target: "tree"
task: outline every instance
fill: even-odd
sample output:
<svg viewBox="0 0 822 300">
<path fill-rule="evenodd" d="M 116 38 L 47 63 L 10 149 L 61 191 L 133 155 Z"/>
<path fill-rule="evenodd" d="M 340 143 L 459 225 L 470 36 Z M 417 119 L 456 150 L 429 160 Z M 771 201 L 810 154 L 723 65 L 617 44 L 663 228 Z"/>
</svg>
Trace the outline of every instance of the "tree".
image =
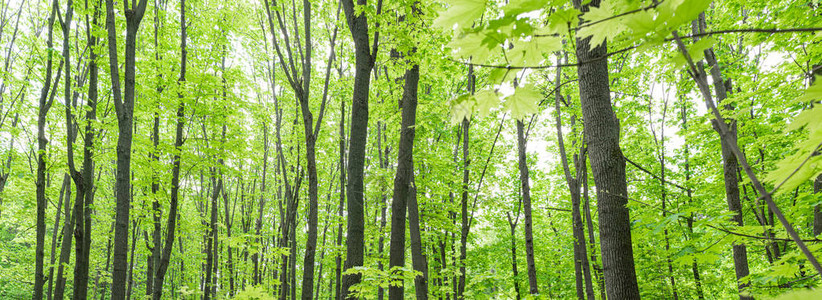
<svg viewBox="0 0 822 300">
<path fill-rule="evenodd" d="M 126 281 L 128 240 L 129 232 L 128 227 L 131 202 L 131 185 L 130 181 L 132 134 L 136 76 L 135 71 L 137 33 L 146 9 L 147 1 L 141 0 L 137 3 L 125 1 L 123 9 L 126 20 L 126 34 L 124 53 L 125 64 L 124 71 L 124 83 L 121 94 L 121 86 L 119 76 L 117 38 L 113 0 L 106 0 L 106 25 L 108 34 L 109 58 L 111 84 L 118 123 L 117 166 L 116 186 L 115 191 L 117 202 L 114 245 L 112 283 L 112 299 L 126 299 L 125 286 Z"/>
</svg>

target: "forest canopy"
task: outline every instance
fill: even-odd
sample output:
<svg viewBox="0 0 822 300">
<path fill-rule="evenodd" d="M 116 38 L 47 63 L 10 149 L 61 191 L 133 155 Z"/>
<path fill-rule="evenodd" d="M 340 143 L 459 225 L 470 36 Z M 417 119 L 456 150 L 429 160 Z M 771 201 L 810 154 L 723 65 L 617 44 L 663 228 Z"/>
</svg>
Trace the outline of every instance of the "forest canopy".
<svg viewBox="0 0 822 300">
<path fill-rule="evenodd" d="M 822 299 L 822 147 L 822 8 L 819 1 L 667 0 L 310 0 L 294 1 L 258 0 L 1 0 L 0 7 L 0 299 L 8 299 L 588 299 Z"/>
</svg>

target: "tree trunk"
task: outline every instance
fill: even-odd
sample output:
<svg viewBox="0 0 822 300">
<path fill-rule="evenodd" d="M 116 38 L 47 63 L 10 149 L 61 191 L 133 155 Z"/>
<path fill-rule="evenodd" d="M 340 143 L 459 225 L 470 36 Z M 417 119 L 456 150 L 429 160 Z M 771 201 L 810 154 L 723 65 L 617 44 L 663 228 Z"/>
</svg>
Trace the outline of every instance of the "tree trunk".
<svg viewBox="0 0 822 300">
<path fill-rule="evenodd" d="M 364 255 L 364 212 L 363 208 L 364 194 L 364 181 L 365 145 L 367 138 L 369 85 L 370 87 L 370 75 L 374 65 L 376 54 L 377 37 L 375 35 L 374 52 L 369 49 L 368 19 L 366 14 L 355 13 L 354 1 L 350 0 L 342 0 L 342 4 L 355 46 L 355 76 L 352 100 L 352 108 L 348 165 L 348 185 L 346 190 L 348 201 L 347 241 L 346 245 L 347 255 L 344 270 L 363 265 Z M 351 274 L 343 276 L 341 290 L 342 298 L 351 298 L 350 287 L 360 282 L 361 274 Z M 366 0 L 358 0 L 357 5 L 366 5 Z M 379 1 L 377 12 L 381 9 L 381 1 Z"/>
<path fill-rule="evenodd" d="M 38 129 L 37 175 L 36 186 L 36 209 L 37 207 L 36 226 L 35 269 L 33 299 L 38 300 L 43 299 L 43 287 L 45 283 L 44 266 L 43 267 L 45 238 L 45 216 L 47 203 L 45 190 L 46 186 L 46 168 L 45 157 L 46 147 L 48 142 L 45 135 L 45 126 L 47 114 L 54 100 L 48 97 L 50 89 L 52 74 L 52 53 L 48 52 L 48 56 L 45 69 L 45 81 L 40 95 L 37 125 Z M 48 22 L 48 30 L 47 49 L 53 48 L 53 28 L 57 6 L 57 1 L 53 0 Z M 60 69 L 57 73 L 58 78 L 55 82 L 55 87 L 59 79 Z"/>
<path fill-rule="evenodd" d="M 223 158 L 219 157 L 217 163 L 218 165 L 213 167 L 212 174 L 212 182 L 213 188 L 211 198 L 211 203 L 209 227 L 207 231 L 208 235 L 206 246 L 206 273 L 203 295 L 204 300 L 212 299 L 215 295 L 216 287 L 216 272 L 218 261 L 216 255 L 218 247 L 217 245 L 218 239 L 218 201 L 220 194 L 223 190 L 223 174 L 221 169 L 224 164 Z M 225 136 L 227 127 L 223 121 L 220 149 L 225 142 Z"/>
<path fill-rule="evenodd" d="M 822 231 L 822 205 L 814 205 L 813 222 L 813 235 L 818 236 Z M 813 85 L 815 82 L 816 76 L 822 76 L 822 65 L 814 65 L 813 68 L 814 71 L 812 76 L 810 76 L 810 85 Z M 822 173 L 814 180 L 814 193 L 822 193 Z"/>
<path fill-rule="evenodd" d="M 729 128 L 728 136 L 730 137 L 721 139 L 721 152 L 723 163 L 724 184 L 727 203 L 730 211 L 733 215 L 731 218 L 733 222 L 739 226 L 744 226 L 738 180 L 738 173 L 739 165 L 737 159 L 732 150 L 733 145 L 728 144 L 728 140 L 737 141 L 736 121 L 730 121 L 730 123 L 725 125 Z M 704 51 L 705 55 L 705 59 L 709 66 L 715 90 L 717 103 L 723 105 L 725 110 L 731 111 L 735 108 L 729 104 L 722 104 L 727 97 L 727 92 L 721 70 L 712 48 L 709 48 Z M 741 300 L 754 299 L 740 293 L 750 285 L 741 281 L 745 277 L 749 275 L 746 244 L 734 244 L 732 248 L 735 270 Z M 706 30 L 705 16 L 703 12 L 698 18 L 696 31 L 703 32 Z M 711 119 L 715 131 L 721 135 L 721 130 L 715 119 Z"/>
<path fill-rule="evenodd" d="M 53 277 L 56 251 L 56 247 L 58 240 L 58 228 L 60 228 L 61 210 L 65 197 L 67 204 L 70 195 L 66 194 L 69 188 L 70 178 L 68 174 L 65 174 L 63 182 L 60 191 L 56 215 L 55 216 L 55 221 L 53 226 L 50 257 L 50 263 L 48 279 L 48 286 L 47 299 L 51 300 L 53 295 L 53 286 L 54 282 Z M 62 240 L 62 231 L 59 236 Z M 68 207 L 65 208 L 67 211 Z"/>
<path fill-rule="evenodd" d="M 92 234 L 92 221 L 94 194 L 94 150 L 95 130 L 92 125 L 97 120 L 98 76 L 97 54 L 95 50 L 98 40 L 88 31 L 87 36 L 89 52 L 89 72 L 88 97 L 87 101 L 85 134 L 84 141 L 84 150 L 82 168 L 82 174 L 84 193 L 84 201 L 82 209 L 82 229 L 78 226 L 75 231 L 78 237 L 76 244 L 82 244 L 82 251 L 76 255 L 76 259 L 74 274 L 74 289 L 73 300 L 87 299 L 88 295 L 89 265 L 90 250 Z M 94 5 L 91 25 L 98 25 L 99 7 Z M 80 216 L 79 210 L 76 215 Z M 88 16 L 86 20 L 88 26 Z"/>
<path fill-rule="evenodd" d="M 413 190 L 414 164 L 413 159 L 416 117 L 417 93 L 419 78 L 419 66 L 415 65 L 405 72 L 405 86 L 401 101 L 402 109 L 402 118 L 399 144 L 398 149 L 397 170 L 395 175 L 391 209 L 390 261 L 389 268 L 405 267 L 405 242 L 406 216 L 409 198 L 416 196 L 409 193 Z M 404 289 L 401 281 L 389 286 L 389 299 L 404 299 Z M 419 222 L 417 214 L 417 223 L 413 224 L 418 230 L 411 235 L 419 235 Z M 417 251 L 421 253 L 421 245 L 417 244 Z M 415 266 L 423 266 L 416 262 Z M 423 285 L 426 279 L 422 277 Z"/>
<path fill-rule="evenodd" d="M 179 102 L 176 113 L 175 140 L 172 164 L 171 193 L 170 198 L 165 241 L 156 269 L 156 273 L 154 278 L 153 300 L 159 300 L 162 298 L 164 278 L 169 264 L 175 238 L 178 213 L 178 203 L 180 184 L 180 164 L 183 141 L 183 131 L 185 124 L 185 101 L 183 93 L 179 91 L 178 96 Z M 180 68 L 180 76 L 178 79 L 178 85 L 184 84 L 186 80 L 187 47 L 186 49 L 187 37 L 187 24 L 185 14 L 185 0 L 180 0 L 180 23 L 185 25 L 181 27 L 181 42 L 180 47 L 181 53 Z"/>
<path fill-rule="evenodd" d="M 345 145 L 345 102 L 344 98 L 340 98 L 340 112 L 339 141 L 339 165 L 340 169 L 339 184 L 339 201 L 337 219 L 339 223 L 337 230 L 336 244 L 338 248 L 342 248 L 343 234 L 343 228 L 342 221 L 344 217 L 343 212 L 345 201 L 345 181 L 346 177 L 345 150 L 346 146 Z M 335 271 L 334 290 L 331 294 L 333 299 L 342 300 L 343 296 L 341 292 L 342 255 L 338 251 L 335 258 Z"/>
<path fill-rule="evenodd" d="M 813 230 L 814 236 L 818 236 L 822 231 L 822 209 L 820 209 L 820 205 L 814 206 Z M 814 182 L 814 193 L 822 193 L 822 175 L 819 175 Z"/>
<path fill-rule="evenodd" d="M 607 53 L 606 43 L 592 49 L 589 40 L 577 40 L 577 52 L 578 61 L 583 63 L 577 68 L 579 78 L 580 94 L 584 124 L 584 134 L 588 147 L 592 170 L 597 189 L 600 237 L 606 290 L 608 299 L 640 299 L 634 264 L 629 213 L 627 206 L 627 186 L 624 158 L 619 146 L 619 122 L 611 106 L 607 59 L 599 59 Z M 601 1 L 595 0 L 583 6 L 580 0 L 573 0 L 575 7 L 587 12 L 591 6 L 598 7 Z"/>
<path fill-rule="evenodd" d="M 519 274 L 517 262 L 516 232 L 516 228 L 518 224 L 519 218 L 519 208 L 521 204 L 521 200 L 517 207 L 514 218 L 511 217 L 510 213 L 507 213 L 507 216 L 510 229 L 511 240 L 511 244 L 512 274 L 512 281 L 516 294 L 516 299 L 519 300 L 521 299 L 521 293 L 518 280 Z"/>
<path fill-rule="evenodd" d="M 158 171 L 153 171 L 152 176 L 151 193 L 152 197 L 151 201 L 152 223 L 151 242 L 149 247 L 150 253 L 147 257 L 146 278 L 146 296 L 153 296 L 156 272 L 162 252 L 161 227 L 162 212 L 160 203 L 158 198 L 159 184 Z M 157 79 L 156 88 L 157 95 L 156 105 L 154 113 L 153 127 L 151 133 L 151 139 L 153 148 L 149 158 L 156 164 L 160 165 L 159 148 L 159 140 L 160 116 L 159 112 L 163 89 L 162 76 L 158 67 L 155 71 Z M 153 28 L 154 36 L 155 62 L 158 66 L 160 63 L 160 57 L 158 43 L 158 32 L 160 29 L 160 5 L 155 0 L 154 7 L 154 24 Z M 149 245 L 147 239 L 146 243 Z"/>
<path fill-rule="evenodd" d="M 689 188 L 686 193 L 690 205 L 692 202 L 692 192 L 690 188 L 691 173 L 690 166 L 690 149 L 687 140 L 683 144 L 685 180 L 685 186 Z M 704 294 L 702 286 L 702 282 L 700 277 L 699 266 L 695 257 L 692 266 L 692 271 L 694 279 L 698 297 L 700 300 L 704 299 Z M 682 131 L 688 131 L 687 118 L 687 108 L 690 104 L 685 101 L 683 96 L 682 100 L 683 102 L 681 107 Z M 694 236 L 693 227 L 694 213 L 691 213 L 686 222 L 690 234 L 693 239 Z"/>
<path fill-rule="evenodd" d="M 526 160 L 526 142 L 524 130 L 524 125 L 522 121 L 516 120 L 517 132 L 518 156 L 518 162 L 522 196 L 524 211 L 524 219 L 525 241 L 527 269 L 529 284 L 529 293 L 533 295 L 539 294 L 534 255 L 533 235 L 532 206 L 530 194 L 529 172 Z"/>
<path fill-rule="evenodd" d="M 127 281 L 128 257 L 127 259 L 129 230 L 128 226 L 131 201 L 131 165 L 131 152 L 135 90 L 135 81 L 136 41 L 138 29 L 146 8 L 146 0 L 141 0 L 137 3 L 132 2 L 132 7 L 125 6 L 126 26 L 124 80 L 123 92 L 121 95 L 119 71 L 117 40 L 113 0 L 106 0 L 107 14 L 106 26 L 108 34 L 108 39 L 111 81 L 111 85 L 118 122 L 117 157 L 117 171 L 115 185 L 116 207 L 113 262 L 112 287 L 112 300 L 121 300 L 127 298 L 125 289 Z"/>
<path fill-rule="evenodd" d="M 58 261 L 57 274 L 55 282 L 55 286 L 54 299 L 64 299 L 66 277 L 64 277 L 64 266 L 69 263 L 72 243 L 71 232 L 74 227 L 75 219 L 76 215 L 69 209 L 71 202 L 70 200 L 71 196 L 71 186 L 66 186 L 65 208 L 64 212 L 65 216 L 65 222 L 63 226 L 63 229 L 60 255 Z"/>
<path fill-rule="evenodd" d="M 415 289 L 416 299 L 421 300 L 428 300 L 428 266 L 421 235 L 420 222 L 420 216 L 417 198 L 416 184 L 412 173 L 412 179 L 410 188 L 408 202 L 408 216 L 411 244 L 412 262 L 414 270 L 422 274 L 415 277 Z"/>
<path fill-rule="evenodd" d="M 584 218 L 585 218 L 588 236 L 588 247 L 591 251 L 590 256 L 590 261 L 594 270 L 594 276 L 597 282 L 597 286 L 599 287 L 600 299 L 604 300 L 607 299 L 604 280 L 602 272 L 602 269 L 597 262 L 596 248 L 596 243 L 592 221 L 590 201 L 588 194 L 587 159 L 585 156 L 580 164 L 582 175 L 581 174 L 582 190 L 582 196 L 584 200 Z"/>
</svg>

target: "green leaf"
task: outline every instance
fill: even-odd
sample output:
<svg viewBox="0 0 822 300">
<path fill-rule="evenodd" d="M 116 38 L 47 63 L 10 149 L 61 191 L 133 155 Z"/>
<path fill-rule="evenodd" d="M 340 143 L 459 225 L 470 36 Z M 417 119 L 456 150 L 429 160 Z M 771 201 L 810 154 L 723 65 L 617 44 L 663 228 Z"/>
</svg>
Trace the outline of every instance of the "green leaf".
<svg viewBox="0 0 822 300">
<path fill-rule="evenodd" d="M 507 56 L 511 65 L 520 66 L 538 66 L 544 59 L 543 54 L 560 50 L 562 48 L 561 39 L 558 37 L 536 37 L 528 41 L 518 41 L 511 50 L 509 50 Z"/>
<path fill-rule="evenodd" d="M 452 101 L 451 114 L 451 123 L 456 124 L 460 122 L 464 119 L 470 118 L 473 110 L 473 102 L 469 98 L 469 94 L 465 94 L 458 97 Z"/>
<path fill-rule="evenodd" d="M 600 7 L 591 7 L 590 11 L 582 15 L 582 18 L 589 23 L 594 23 L 594 24 L 586 26 L 579 30 L 578 34 L 580 38 L 592 37 L 589 43 L 592 48 L 599 46 L 607 40 L 612 40 L 618 35 L 624 31 L 626 27 L 622 24 L 621 18 L 611 18 L 615 15 L 615 11 L 613 1 L 605 1 L 600 4 Z"/>
<path fill-rule="evenodd" d="M 450 7 L 435 20 L 433 25 L 447 31 L 452 29 L 455 24 L 459 29 L 470 27 L 476 19 L 478 19 L 484 13 L 486 4 L 485 0 L 449 0 Z"/>
<path fill-rule="evenodd" d="M 822 299 L 822 290 L 814 289 L 810 290 L 806 290 L 802 289 L 804 290 L 790 291 L 771 299 L 776 300 L 796 300 L 817 299 Z"/>
<path fill-rule="evenodd" d="M 674 29 L 697 18 L 699 15 L 709 7 L 713 0 L 682 0 L 670 1 L 671 0 L 663 2 L 662 6 L 669 5 L 675 7 L 673 17 L 667 21 L 668 28 Z"/>
<path fill-rule="evenodd" d="M 487 116 L 490 110 L 498 106 L 500 102 L 499 96 L 496 91 L 490 90 L 483 90 L 478 92 L 472 97 L 475 103 L 476 110 L 480 117 Z"/>
<path fill-rule="evenodd" d="M 504 105 L 504 107 L 510 111 L 512 116 L 517 120 L 521 120 L 528 116 L 537 112 L 538 110 L 537 102 L 543 97 L 533 86 L 529 85 L 530 86 L 521 87 L 517 88 L 514 94 L 506 98 Z"/>
<path fill-rule="evenodd" d="M 490 71 L 488 79 L 490 85 L 496 85 L 500 84 L 506 80 L 511 80 L 514 76 L 515 72 L 509 69 L 505 68 L 495 68 Z"/>
<path fill-rule="evenodd" d="M 512 0 L 505 6 L 504 11 L 505 15 L 510 16 L 516 16 L 520 14 L 540 9 L 544 6 L 545 2 L 544 0 Z"/>
<path fill-rule="evenodd" d="M 815 83 L 805 90 L 803 94 L 792 101 L 795 103 L 805 103 L 816 100 L 822 99 L 822 84 L 818 83 L 822 81 L 822 75 L 815 75 Z"/>
<path fill-rule="evenodd" d="M 695 43 L 688 48 L 689 55 L 694 62 L 701 61 L 704 57 L 704 51 L 712 47 L 716 41 L 713 37 L 709 37 L 700 40 Z M 672 63 L 675 68 L 680 68 L 687 65 L 687 61 L 685 57 L 681 52 L 677 52 L 672 59 Z"/>
<path fill-rule="evenodd" d="M 491 50 L 498 44 L 496 44 L 491 47 L 481 46 L 485 43 L 486 35 L 478 33 L 469 33 L 452 39 L 448 46 L 456 51 L 455 57 L 466 59 L 470 58 L 473 63 L 485 63 L 492 52 Z"/>
<path fill-rule="evenodd" d="M 543 34 L 549 34 L 558 33 L 563 34 L 568 32 L 569 27 L 575 27 L 579 24 L 579 19 L 580 11 L 572 8 L 558 10 L 551 14 L 548 18 L 548 28 L 550 28 L 550 32 L 546 32 Z"/>
</svg>

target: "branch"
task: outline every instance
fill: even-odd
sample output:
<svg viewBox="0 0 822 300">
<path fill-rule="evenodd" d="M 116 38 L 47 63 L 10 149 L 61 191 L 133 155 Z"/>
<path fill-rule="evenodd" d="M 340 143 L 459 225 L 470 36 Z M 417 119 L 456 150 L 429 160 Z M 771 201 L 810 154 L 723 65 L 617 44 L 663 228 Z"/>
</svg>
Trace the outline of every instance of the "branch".
<svg viewBox="0 0 822 300">
<path fill-rule="evenodd" d="M 640 47 L 641 44 L 621 49 L 590 60 L 569 64 L 546 65 L 536 66 L 521 66 L 499 65 L 486 64 L 465 62 L 450 58 L 448 60 L 465 65 L 493 68 L 507 69 L 511 70 L 532 69 L 542 69 L 562 67 L 578 67 L 582 65 L 595 62 L 617 54 L 623 53 Z M 809 28 L 790 28 L 786 29 L 770 28 L 727 29 L 700 33 L 687 36 L 674 37 L 665 39 L 665 41 L 675 41 L 677 38 L 682 39 L 690 39 L 717 34 L 736 33 L 783 33 L 806 32 L 813 32 L 822 31 L 822 27 L 811 27 Z M 552 35 L 534 35 L 534 37 L 544 37 Z M 596 23 L 588 23 L 589 25 Z M 611 18 L 618 17 L 619 15 Z"/>
<path fill-rule="evenodd" d="M 645 173 L 646 173 L 656 179 L 668 184 L 676 187 L 684 191 L 689 192 L 693 192 L 692 190 L 682 186 L 676 183 L 663 179 L 645 168 L 629 159 L 628 157 L 623 155 L 623 158 L 629 163 Z"/>
</svg>

